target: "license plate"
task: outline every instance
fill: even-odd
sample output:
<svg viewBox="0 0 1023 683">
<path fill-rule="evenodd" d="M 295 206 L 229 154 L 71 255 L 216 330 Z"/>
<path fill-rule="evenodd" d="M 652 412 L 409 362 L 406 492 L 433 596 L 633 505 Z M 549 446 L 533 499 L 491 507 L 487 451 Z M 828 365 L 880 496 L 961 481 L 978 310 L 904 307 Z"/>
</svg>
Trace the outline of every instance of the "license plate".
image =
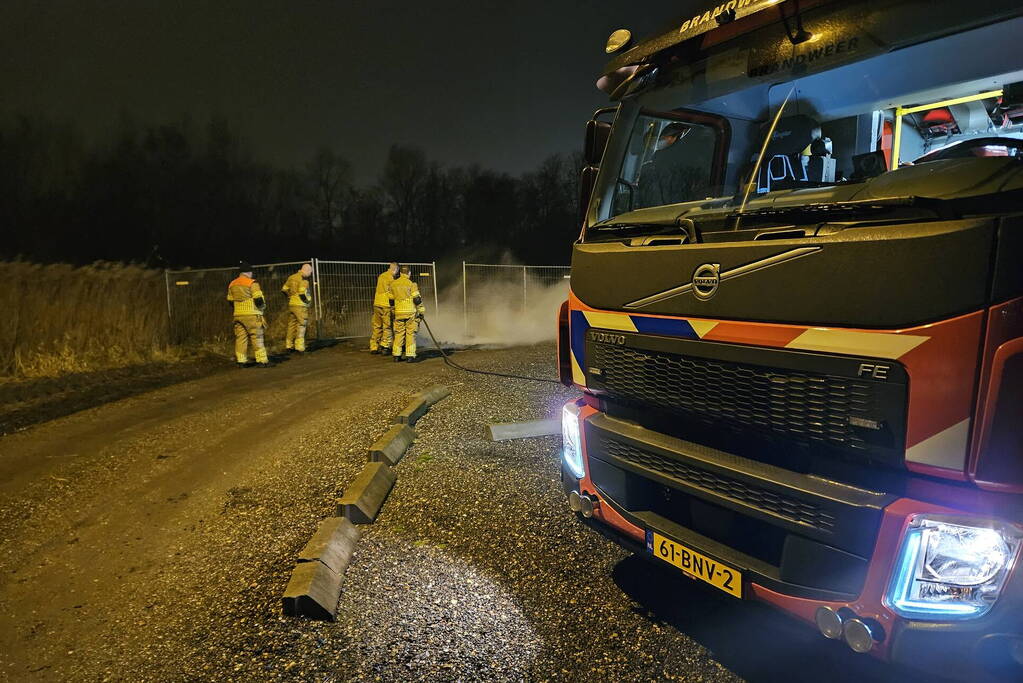
<svg viewBox="0 0 1023 683">
<path fill-rule="evenodd" d="M 647 534 L 647 550 L 656 557 L 676 567 L 692 578 L 698 579 L 738 598 L 742 598 L 742 577 L 741 572 L 688 547 L 648 529 Z"/>
</svg>

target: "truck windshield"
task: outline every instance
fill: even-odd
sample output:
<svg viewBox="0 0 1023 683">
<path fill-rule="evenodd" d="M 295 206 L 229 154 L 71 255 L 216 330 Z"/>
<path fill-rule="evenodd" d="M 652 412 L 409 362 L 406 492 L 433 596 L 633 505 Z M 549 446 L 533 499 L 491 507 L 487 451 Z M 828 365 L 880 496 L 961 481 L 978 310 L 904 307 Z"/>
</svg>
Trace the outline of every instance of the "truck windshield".
<svg viewBox="0 0 1023 683">
<path fill-rule="evenodd" d="M 748 185 L 752 202 L 787 191 L 860 183 L 903 166 L 944 160 L 995 157 L 1023 158 L 1023 104 L 1018 85 L 1023 79 L 1023 51 L 992 48 L 1008 45 L 1006 31 L 1023 30 L 1023 20 L 1016 19 L 872 57 L 798 78 L 786 77 L 779 71 L 768 80 L 745 68 L 711 81 L 711 75 L 724 72 L 712 59 L 685 65 L 659 79 L 664 85 L 637 96 L 632 115 L 620 117 L 614 135 L 627 137 L 614 171 L 602 176 L 608 200 L 601 218 L 607 220 L 638 209 L 714 199 L 714 206 L 739 204 Z M 722 120 L 720 127 L 691 120 L 691 113 Z M 775 129 L 764 146 L 769 124 L 787 99 Z M 818 46 L 834 54 L 850 48 L 848 44 Z M 728 54 L 717 57 L 717 63 L 728 63 Z M 823 201 L 819 191 L 813 201 Z"/>
<path fill-rule="evenodd" d="M 720 132 L 708 126 L 652 114 L 640 114 L 632 128 L 615 196 L 616 214 L 634 209 L 678 203 L 711 196 L 715 174 L 714 161 Z"/>
</svg>

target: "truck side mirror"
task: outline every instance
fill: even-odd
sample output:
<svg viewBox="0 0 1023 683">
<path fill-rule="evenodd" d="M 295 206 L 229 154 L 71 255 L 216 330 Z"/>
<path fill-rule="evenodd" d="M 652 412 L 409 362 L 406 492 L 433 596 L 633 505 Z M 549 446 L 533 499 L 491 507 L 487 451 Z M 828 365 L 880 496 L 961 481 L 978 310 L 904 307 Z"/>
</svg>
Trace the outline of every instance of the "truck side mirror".
<svg viewBox="0 0 1023 683">
<path fill-rule="evenodd" d="M 583 153 L 584 163 L 580 177 L 578 208 L 579 225 L 584 226 L 588 205 L 595 185 L 600 163 L 607 145 L 611 129 L 611 122 L 599 120 L 603 117 L 613 118 L 617 111 L 617 107 L 605 107 L 597 110 L 586 125 Z"/>
<path fill-rule="evenodd" d="M 584 160 L 587 166 L 599 166 L 608 141 L 611 128 L 611 124 L 607 122 L 592 119 L 587 122 L 586 126 L 584 148 Z"/>
<path fill-rule="evenodd" d="M 578 212 L 578 223 L 581 227 L 585 222 L 588 206 L 594 187 L 599 168 L 593 165 L 587 165 L 583 167 L 580 176 Z"/>
</svg>

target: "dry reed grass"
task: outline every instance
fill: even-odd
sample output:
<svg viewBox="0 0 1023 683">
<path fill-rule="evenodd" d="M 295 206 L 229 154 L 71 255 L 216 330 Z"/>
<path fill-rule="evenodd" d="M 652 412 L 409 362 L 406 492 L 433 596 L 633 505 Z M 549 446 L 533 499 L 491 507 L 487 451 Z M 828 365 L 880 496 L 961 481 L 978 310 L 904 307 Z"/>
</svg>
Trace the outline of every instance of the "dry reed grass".
<svg viewBox="0 0 1023 683">
<path fill-rule="evenodd" d="M 164 276 L 162 272 L 131 265 L 103 262 L 83 267 L 62 264 L 44 265 L 21 262 L 0 262 L 0 321 L 0 377 L 37 377 L 103 369 L 153 361 L 177 359 L 182 351 L 168 347 L 168 322 Z"/>
</svg>

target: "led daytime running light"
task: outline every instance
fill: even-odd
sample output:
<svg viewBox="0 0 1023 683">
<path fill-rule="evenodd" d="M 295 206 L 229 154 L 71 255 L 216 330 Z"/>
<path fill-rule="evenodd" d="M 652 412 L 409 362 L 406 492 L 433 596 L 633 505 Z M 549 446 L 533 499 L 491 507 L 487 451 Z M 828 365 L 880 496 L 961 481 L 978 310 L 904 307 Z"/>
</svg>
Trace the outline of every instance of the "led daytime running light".
<svg viewBox="0 0 1023 683">
<path fill-rule="evenodd" d="M 578 417 L 580 408 L 573 402 L 565 405 L 562 412 L 563 459 L 569 470 L 578 480 L 584 476 L 583 456 L 581 450 L 580 430 Z"/>
<path fill-rule="evenodd" d="M 995 523 L 991 520 L 958 518 L 939 515 L 916 515 L 904 535 L 902 546 L 885 599 L 885 604 L 896 613 L 907 618 L 938 620 L 951 620 L 975 618 L 987 613 L 997 599 L 1018 555 L 1022 533 L 1015 526 Z"/>
</svg>

